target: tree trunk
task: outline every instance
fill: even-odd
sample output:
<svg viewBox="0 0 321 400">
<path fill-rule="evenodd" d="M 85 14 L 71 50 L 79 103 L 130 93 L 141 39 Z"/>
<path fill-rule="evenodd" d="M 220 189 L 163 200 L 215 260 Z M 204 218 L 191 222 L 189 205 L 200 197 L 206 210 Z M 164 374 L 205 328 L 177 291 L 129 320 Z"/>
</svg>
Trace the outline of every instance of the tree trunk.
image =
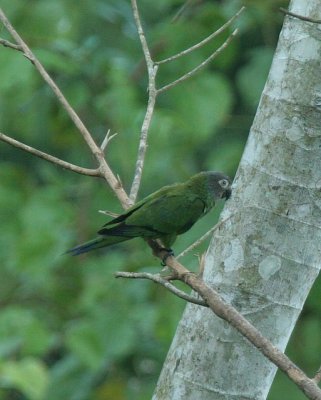
<svg viewBox="0 0 321 400">
<path fill-rule="evenodd" d="M 207 254 L 204 280 L 219 291 L 223 298 L 234 306 L 280 349 L 284 350 L 310 289 L 319 272 L 321 252 L 321 55 L 320 25 L 292 17 L 286 17 L 270 72 L 235 180 L 235 189 L 224 211 L 224 216 L 232 216 L 214 236 Z M 189 304 L 179 325 L 159 379 L 153 400 L 265 399 L 276 372 L 276 367 L 238 333 L 224 321 L 213 315 L 210 310 Z M 293 0 L 289 11 L 312 18 L 321 19 L 321 0 Z"/>
</svg>

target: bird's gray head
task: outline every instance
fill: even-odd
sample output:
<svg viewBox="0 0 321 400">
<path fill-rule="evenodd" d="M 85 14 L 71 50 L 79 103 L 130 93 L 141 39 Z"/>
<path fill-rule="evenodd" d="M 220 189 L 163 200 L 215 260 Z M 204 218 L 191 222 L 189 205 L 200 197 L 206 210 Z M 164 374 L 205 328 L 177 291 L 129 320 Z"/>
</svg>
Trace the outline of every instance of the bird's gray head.
<svg viewBox="0 0 321 400">
<path fill-rule="evenodd" d="M 231 195 L 231 179 L 226 175 L 220 172 L 219 172 L 207 171 L 209 172 L 204 172 L 207 178 L 208 184 L 210 191 L 215 199 L 218 199 L 223 198 L 228 199 Z"/>
</svg>

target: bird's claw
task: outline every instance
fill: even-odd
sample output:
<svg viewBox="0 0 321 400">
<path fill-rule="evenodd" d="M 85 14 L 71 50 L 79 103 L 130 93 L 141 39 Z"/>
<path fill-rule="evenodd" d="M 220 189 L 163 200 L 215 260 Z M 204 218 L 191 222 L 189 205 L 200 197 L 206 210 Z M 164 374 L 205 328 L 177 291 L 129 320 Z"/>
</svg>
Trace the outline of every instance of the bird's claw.
<svg viewBox="0 0 321 400">
<path fill-rule="evenodd" d="M 166 261 L 168 257 L 173 256 L 174 256 L 174 253 L 172 249 L 163 248 L 160 250 L 166 251 L 166 253 L 162 258 L 161 266 L 162 264 L 162 266 L 166 266 Z"/>
</svg>

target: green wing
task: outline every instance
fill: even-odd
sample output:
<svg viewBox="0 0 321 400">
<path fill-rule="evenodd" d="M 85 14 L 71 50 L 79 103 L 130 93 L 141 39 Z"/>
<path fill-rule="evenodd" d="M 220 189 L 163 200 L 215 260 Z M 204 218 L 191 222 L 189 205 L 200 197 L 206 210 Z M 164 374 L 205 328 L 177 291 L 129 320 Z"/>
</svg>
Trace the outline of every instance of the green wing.
<svg viewBox="0 0 321 400">
<path fill-rule="evenodd" d="M 186 196 L 186 193 L 168 193 L 164 196 L 155 198 L 147 202 L 128 217 L 125 222 L 127 226 L 138 226 L 164 234 L 180 234 L 186 231 L 203 215 L 205 208 L 204 202 L 199 198 L 195 196 Z"/>
<path fill-rule="evenodd" d="M 190 192 L 182 185 L 175 185 L 165 187 L 142 200 L 127 210 L 127 212 L 108 222 L 98 233 L 102 235 L 111 236 L 111 235 L 118 236 L 135 237 L 139 236 L 149 238 L 159 238 L 166 235 L 178 235 L 188 230 L 205 212 L 205 203 L 195 194 Z M 110 227 L 107 225 L 115 225 Z"/>
</svg>

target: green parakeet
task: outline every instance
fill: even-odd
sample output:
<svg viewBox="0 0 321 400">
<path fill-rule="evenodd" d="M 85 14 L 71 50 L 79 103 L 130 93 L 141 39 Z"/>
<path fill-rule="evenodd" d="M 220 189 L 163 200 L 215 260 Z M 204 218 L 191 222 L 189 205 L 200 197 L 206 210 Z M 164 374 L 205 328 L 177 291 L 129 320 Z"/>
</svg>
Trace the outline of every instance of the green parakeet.
<svg viewBox="0 0 321 400">
<path fill-rule="evenodd" d="M 214 206 L 216 201 L 223 198 L 229 199 L 231 192 L 231 182 L 230 178 L 222 173 L 218 172 L 206 171 L 208 172 L 201 172 L 193 176 L 185 182 L 173 184 L 162 188 L 151 194 L 132 206 L 122 214 L 108 222 L 98 232 L 99 236 L 92 240 L 81 245 L 75 247 L 66 252 L 76 255 L 131 239 L 137 237 L 141 237 L 147 239 L 160 239 L 165 248 L 171 251 L 170 247 L 174 242 L 177 236 L 189 230 L 194 224 L 199 219 L 209 211 Z"/>
</svg>

